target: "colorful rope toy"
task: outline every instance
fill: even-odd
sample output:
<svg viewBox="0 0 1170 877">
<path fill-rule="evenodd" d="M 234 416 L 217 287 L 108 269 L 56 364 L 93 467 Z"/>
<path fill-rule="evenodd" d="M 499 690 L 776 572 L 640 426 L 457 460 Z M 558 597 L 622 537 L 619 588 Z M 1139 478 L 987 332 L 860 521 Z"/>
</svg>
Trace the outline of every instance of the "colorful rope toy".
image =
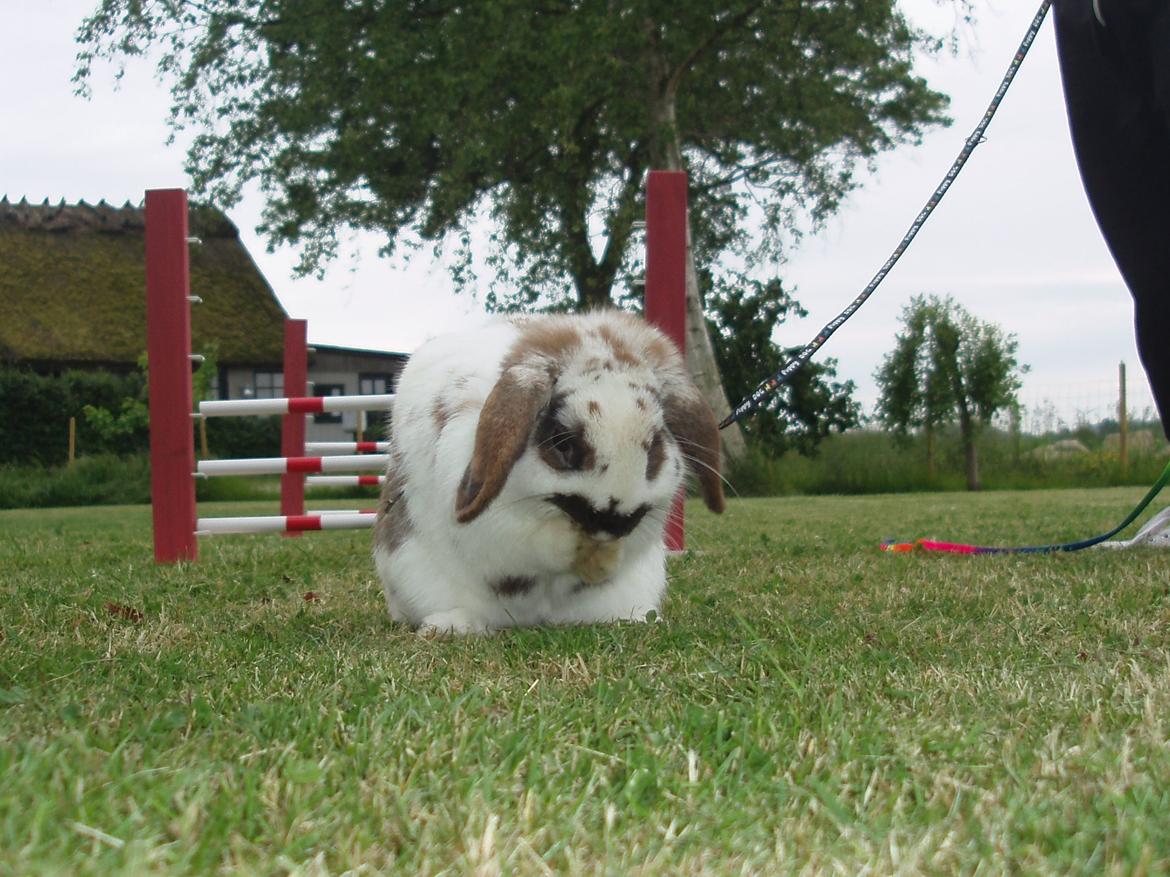
<svg viewBox="0 0 1170 877">
<path fill-rule="evenodd" d="M 899 553 L 918 551 L 971 555 L 996 554 L 1042 554 L 1077 551 L 1105 543 L 1110 547 L 1128 547 L 1140 545 L 1170 546 L 1170 508 L 1163 511 L 1148 522 L 1135 538 L 1127 542 L 1107 543 L 1110 539 L 1132 524 L 1170 480 L 1170 463 L 1168 463 L 1159 478 L 1136 507 L 1118 526 L 1106 533 L 1089 539 L 1069 543 L 1019 547 L 994 547 L 921 539 L 911 542 L 897 542 L 889 539 L 881 544 L 880 551 Z"/>
</svg>

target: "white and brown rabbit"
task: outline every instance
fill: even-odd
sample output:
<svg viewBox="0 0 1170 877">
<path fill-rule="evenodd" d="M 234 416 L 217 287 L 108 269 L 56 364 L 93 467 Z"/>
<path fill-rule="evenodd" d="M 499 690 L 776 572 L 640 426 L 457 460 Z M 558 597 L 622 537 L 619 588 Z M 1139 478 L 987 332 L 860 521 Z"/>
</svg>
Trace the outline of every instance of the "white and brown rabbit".
<svg viewBox="0 0 1170 877">
<path fill-rule="evenodd" d="M 503 627 L 643 619 L 658 608 L 666 586 L 663 530 L 674 499 L 688 470 L 697 477 L 706 505 L 718 513 L 724 506 L 717 425 L 672 342 L 638 318 L 615 310 L 501 321 L 427 342 L 412 356 L 400 378 L 392 416 L 390 461 L 375 533 L 374 556 L 391 616 L 427 632 L 485 632 Z"/>
</svg>

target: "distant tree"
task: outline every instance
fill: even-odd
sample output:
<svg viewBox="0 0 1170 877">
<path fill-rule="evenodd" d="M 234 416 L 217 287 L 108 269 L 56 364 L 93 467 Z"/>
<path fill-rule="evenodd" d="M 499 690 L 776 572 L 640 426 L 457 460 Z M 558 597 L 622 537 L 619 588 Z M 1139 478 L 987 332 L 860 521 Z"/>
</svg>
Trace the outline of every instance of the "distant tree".
<svg viewBox="0 0 1170 877">
<path fill-rule="evenodd" d="M 996 413 L 1016 406 L 1023 371 L 1016 358 L 1018 343 L 1014 335 L 1005 333 L 999 326 L 978 320 L 949 297 L 917 296 L 902 312 L 903 331 L 897 336 L 895 349 L 887 355 L 875 376 L 880 392 L 877 409 L 881 421 L 900 435 L 906 435 L 911 428 L 924 430 L 932 466 L 934 438 L 939 426 L 958 422 L 964 453 L 967 485 L 969 490 L 980 490 L 977 438 Z"/>
<path fill-rule="evenodd" d="M 783 348 L 772 340 L 777 327 L 790 317 L 806 317 L 806 313 L 777 280 L 764 283 L 740 278 L 736 281 L 714 279 L 708 298 L 710 333 L 728 397 L 738 399 L 748 396 L 765 376 L 775 373 L 799 348 Z M 859 423 L 860 405 L 851 398 L 855 388 L 853 381 L 836 382 L 835 359 L 806 363 L 753 417 L 743 423 L 745 435 L 773 457 L 793 448 L 805 455 L 814 453 L 819 443 L 833 431 L 841 432 Z"/>
<path fill-rule="evenodd" d="M 493 0 L 484 3 L 453 0 L 101 0 L 79 30 L 78 82 L 85 88 L 94 61 L 155 53 L 161 77 L 172 83 L 172 126 L 195 131 L 187 162 L 197 189 L 230 208 L 245 185 L 256 181 L 267 202 L 261 229 L 272 243 L 300 246 L 303 271 L 315 271 L 336 254 L 341 229 L 380 231 L 390 251 L 402 240 L 469 242 L 472 224 L 489 217 L 493 227 L 493 294 L 501 306 L 571 302 L 580 307 L 609 303 L 615 281 L 631 268 L 631 240 L 647 169 L 687 170 L 691 181 L 692 231 L 687 274 L 688 367 L 717 412 L 727 409 L 704 320 L 703 297 L 693 264 L 712 265 L 727 252 L 757 263 L 777 257 L 797 217 L 825 218 L 851 188 L 856 167 L 944 120 L 945 99 L 914 73 L 915 55 L 941 44 L 909 24 L 896 0 L 740 0 L 714 5 L 704 0 Z"/>
</svg>

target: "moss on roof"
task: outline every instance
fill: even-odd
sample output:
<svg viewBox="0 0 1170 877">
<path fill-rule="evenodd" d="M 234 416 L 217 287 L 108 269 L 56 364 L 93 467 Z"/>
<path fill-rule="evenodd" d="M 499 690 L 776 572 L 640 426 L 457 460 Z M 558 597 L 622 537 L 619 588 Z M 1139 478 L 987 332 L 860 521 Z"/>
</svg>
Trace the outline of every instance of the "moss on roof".
<svg viewBox="0 0 1170 877">
<path fill-rule="evenodd" d="M 43 204 L 13 203 L 0 198 L 0 358 L 9 362 L 133 364 L 146 349 L 144 239 L 144 210 L 132 206 Z M 279 364 L 282 359 L 284 310 L 239 239 L 238 230 L 222 212 L 210 207 L 192 206 L 189 219 L 190 233 L 203 241 L 191 247 L 191 292 L 204 300 L 192 308 L 193 349 L 197 352 L 213 341 L 218 344 L 220 365 Z"/>
</svg>

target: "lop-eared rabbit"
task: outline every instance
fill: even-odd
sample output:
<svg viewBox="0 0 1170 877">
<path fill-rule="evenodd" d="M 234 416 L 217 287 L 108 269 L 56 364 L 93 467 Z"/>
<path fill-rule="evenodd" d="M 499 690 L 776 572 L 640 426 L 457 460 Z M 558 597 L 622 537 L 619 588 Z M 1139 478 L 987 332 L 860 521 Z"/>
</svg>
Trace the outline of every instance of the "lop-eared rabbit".
<svg viewBox="0 0 1170 877">
<path fill-rule="evenodd" d="M 696 478 L 706 505 L 717 513 L 724 509 L 718 431 L 714 416 L 690 378 L 675 344 L 638 318 L 615 310 L 494 321 L 474 330 L 450 334 L 427 342 L 411 357 L 400 378 L 390 425 L 390 455 L 375 533 L 374 556 L 391 616 L 426 633 L 482 633 L 506 627 L 639 620 L 658 610 L 666 588 L 664 530 L 675 497 L 688 473 Z"/>
</svg>

